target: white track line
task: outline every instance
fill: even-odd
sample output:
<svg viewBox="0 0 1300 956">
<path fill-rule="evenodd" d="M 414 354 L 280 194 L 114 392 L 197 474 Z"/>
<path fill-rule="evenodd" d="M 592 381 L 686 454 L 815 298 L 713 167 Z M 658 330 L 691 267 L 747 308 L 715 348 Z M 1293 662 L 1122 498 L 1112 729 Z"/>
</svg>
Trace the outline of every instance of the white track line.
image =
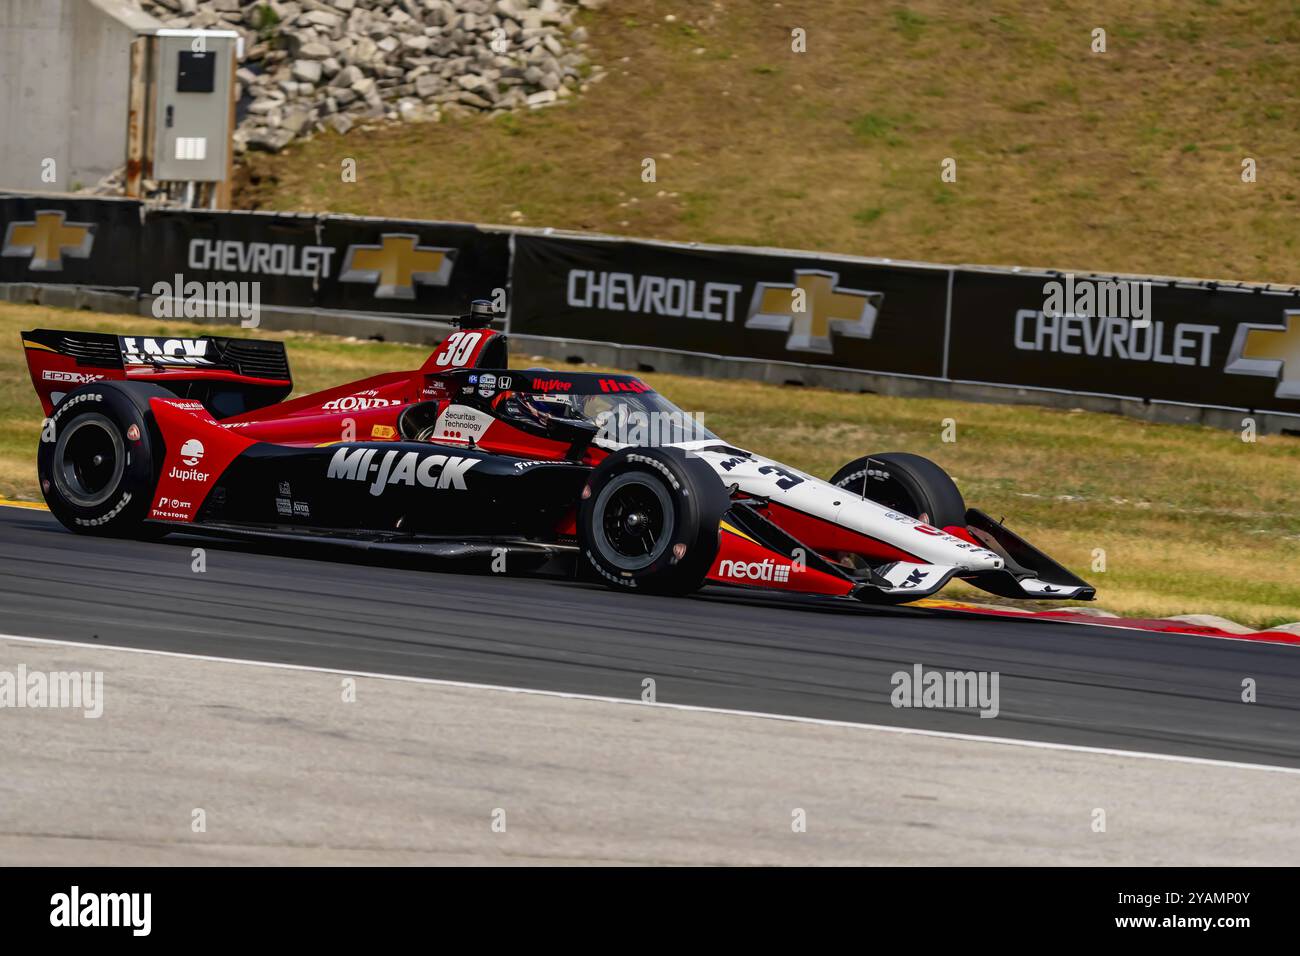
<svg viewBox="0 0 1300 956">
<path fill-rule="evenodd" d="M 0 640 L 5 640 L 90 649 L 109 650 L 210 662 L 395 681 L 444 687 L 531 695 L 568 700 L 589 701 L 645 708 L 762 719 L 840 728 L 850 728 L 896 734 L 1125 758 L 1134 758 L 1233 769 L 1251 770 L 1300 775 L 1300 768 L 1288 767 L 1176 755 L 940 731 L 773 713 L 660 702 L 651 704 L 634 699 L 510 686 L 339 669 L 315 666 L 262 661 L 57 639 L 52 639 L 0 633 Z"/>
</svg>

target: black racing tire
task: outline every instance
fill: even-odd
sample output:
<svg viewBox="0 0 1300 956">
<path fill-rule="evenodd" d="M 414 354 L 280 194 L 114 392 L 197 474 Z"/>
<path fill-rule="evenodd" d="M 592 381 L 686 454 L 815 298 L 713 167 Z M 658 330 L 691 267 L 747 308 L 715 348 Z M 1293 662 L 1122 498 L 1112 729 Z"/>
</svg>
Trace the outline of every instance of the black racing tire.
<svg viewBox="0 0 1300 956">
<path fill-rule="evenodd" d="M 966 504 L 953 479 L 938 465 L 926 458 L 909 453 L 893 452 L 861 457 L 843 466 L 831 479 L 831 483 L 913 518 L 923 520 L 934 527 L 965 526 Z"/>
<path fill-rule="evenodd" d="M 586 567 L 612 589 L 658 594 L 685 595 L 701 587 L 716 557 L 719 545 L 719 524 L 730 505 L 729 495 L 714 471 L 704 461 L 677 448 L 622 448 L 597 465 L 581 495 L 576 533 Z"/>
<path fill-rule="evenodd" d="M 175 398 L 174 394 L 160 387 L 143 383 L 101 382 L 80 386 L 65 397 L 43 424 L 37 459 L 39 483 L 50 511 L 70 532 L 154 540 L 168 533 L 165 526 L 146 523 L 163 456 L 163 444 L 149 407 L 150 397 Z"/>
</svg>

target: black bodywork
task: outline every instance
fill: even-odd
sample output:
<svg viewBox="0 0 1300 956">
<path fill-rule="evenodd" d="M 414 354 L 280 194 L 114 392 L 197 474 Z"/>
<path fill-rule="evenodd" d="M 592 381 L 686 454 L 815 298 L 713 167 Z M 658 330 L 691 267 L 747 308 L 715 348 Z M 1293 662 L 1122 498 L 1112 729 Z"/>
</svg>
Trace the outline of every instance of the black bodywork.
<svg viewBox="0 0 1300 956">
<path fill-rule="evenodd" d="M 273 524 L 330 529 L 368 529 L 418 535 L 465 535 L 555 539 L 557 526 L 576 502 L 592 468 L 584 464 L 523 459 L 459 446 L 409 441 L 343 443 L 306 450 L 262 443 L 251 447 L 231 464 L 211 492 L 196 519 L 201 523 Z"/>
</svg>

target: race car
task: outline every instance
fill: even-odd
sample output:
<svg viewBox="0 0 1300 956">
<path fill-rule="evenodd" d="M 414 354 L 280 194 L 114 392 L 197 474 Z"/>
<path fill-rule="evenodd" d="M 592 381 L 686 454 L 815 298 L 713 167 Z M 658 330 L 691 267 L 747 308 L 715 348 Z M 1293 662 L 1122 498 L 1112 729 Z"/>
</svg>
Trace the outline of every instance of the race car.
<svg viewBox="0 0 1300 956">
<path fill-rule="evenodd" d="M 283 343 L 211 336 L 190 339 L 47 330 L 22 332 L 28 366 L 45 414 L 38 454 L 39 485 L 52 513 L 72 532 L 154 539 L 173 532 L 252 538 L 296 539 L 418 554 L 482 571 L 555 573 L 596 579 L 617 590 L 682 595 L 708 583 L 897 604 L 933 594 L 955 577 L 1006 598 L 1092 600 L 1095 589 L 985 513 L 967 508 L 954 481 L 934 462 L 908 453 L 870 454 L 849 462 L 827 481 L 728 443 L 632 375 L 509 368 L 506 333 L 494 330 L 491 303 L 479 300 L 419 369 L 384 373 L 295 399 Z"/>
</svg>

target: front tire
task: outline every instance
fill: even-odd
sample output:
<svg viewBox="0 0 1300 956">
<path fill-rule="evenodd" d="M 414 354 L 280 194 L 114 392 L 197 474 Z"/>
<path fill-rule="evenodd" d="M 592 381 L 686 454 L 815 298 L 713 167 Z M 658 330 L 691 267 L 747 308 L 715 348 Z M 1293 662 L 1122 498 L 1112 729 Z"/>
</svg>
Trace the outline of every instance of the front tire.
<svg viewBox="0 0 1300 956">
<path fill-rule="evenodd" d="M 718 553 L 719 523 L 730 505 L 729 497 L 713 470 L 703 461 L 677 448 L 630 448 L 613 453 L 595 468 L 583 492 L 578 515 L 578 541 L 587 566 L 612 589 L 679 595 L 695 592 L 703 583 Z"/>
<path fill-rule="evenodd" d="M 831 479 L 831 483 L 913 518 L 921 520 L 936 527 L 965 526 L 966 505 L 954 481 L 940 466 L 923 457 L 907 453 L 882 453 L 857 459 L 842 467 Z"/>
<path fill-rule="evenodd" d="M 162 446 L 148 406 L 150 397 L 175 397 L 165 389 L 141 383 L 102 382 L 83 385 L 67 395 L 44 423 L 37 457 L 38 479 L 49 510 L 64 526 L 75 533 L 148 538 L 161 536 L 146 522 L 162 456 Z"/>
</svg>

